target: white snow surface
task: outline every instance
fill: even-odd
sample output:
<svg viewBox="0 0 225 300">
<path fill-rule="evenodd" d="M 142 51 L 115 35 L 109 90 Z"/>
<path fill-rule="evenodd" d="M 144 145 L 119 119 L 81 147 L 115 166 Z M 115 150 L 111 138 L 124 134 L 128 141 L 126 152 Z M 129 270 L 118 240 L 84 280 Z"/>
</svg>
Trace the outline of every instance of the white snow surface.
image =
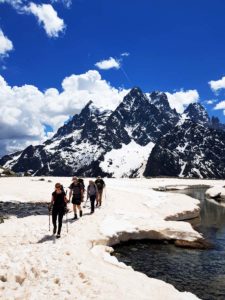
<svg viewBox="0 0 225 300">
<path fill-rule="evenodd" d="M 88 215 L 90 207 L 83 209 L 84 216 L 76 222 L 71 222 L 72 212 L 68 214 L 68 221 L 69 230 L 67 234 L 65 220 L 63 224 L 61 239 L 56 240 L 48 230 L 49 223 L 47 211 L 45 215 L 30 216 L 23 218 L 17 218 L 13 216 L 0 225 L 1 230 L 0 239 L 0 299 L 14 299 L 21 300 L 40 299 L 45 300 L 82 299 L 116 300 L 114 299 L 127 300 L 167 299 L 169 300 L 180 299 L 190 300 L 199 298 L 189 292 L 180 292 L 171 285 L 160 280 L 150 278 L 140 272 L 136 272 L 110 255 L 113 250 L 111 246 L 124 240 L 146 238 L 195 240 L 201 236 L 194 230 L 189 223 L 175 220 L 185 219 L 199 212 L 199 201 L 184 195 L 152 191 L 152 187 L 181 184 L 181 185 L 204 184 L 212 186 L 222 186 L 225 182 L 212 180 L 168 179 L 158 179 L 106 179 L 106 189 L 103 195 L 103 204 L 101 209 L 96 209 L 94 214 Z M 61 178 L 45 177 L 45 181 L 39 181 L 40 178 L 20 177 L 1 178 L 0 201 L 16 200 L 22 202 L 45 202 L 50 200 L 55 182 L 61 182 L 66 188 L 71 184 L 71 178 Z M 86 186 L 89 179 L 85 179 Z"/>
<path fill-rule="evenodd" d="M 151 142 L 145 146 L 138 145 L 133 139 L 128 145 L 123 144 L 120 149 L 114 149 L 109 152 L 107 152 L 104 158 L 104 161 L 100 163 L 100 166 L 103 171 L 108 173 L 117 178 L 122 177 L 128 177 L 135 171 L 140 169 L 142 170 L 139 175 L 142 176 L 149 156 L 155 144 Z"/>
<path fill-rule="evenodd" d="M 211 198 L 218 197 L 223 198 L 221 199 L 225 200 L 225 187 L 223 186 L 216 186 L 209 188 L 206 192 L 206 196 Z"/>
</svg>

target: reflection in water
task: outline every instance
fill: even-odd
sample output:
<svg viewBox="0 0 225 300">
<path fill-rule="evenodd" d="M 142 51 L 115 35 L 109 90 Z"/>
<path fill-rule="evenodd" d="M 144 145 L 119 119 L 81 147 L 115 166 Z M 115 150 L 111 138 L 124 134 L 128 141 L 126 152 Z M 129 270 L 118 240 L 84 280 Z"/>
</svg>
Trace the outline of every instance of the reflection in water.
<svg viewBox="0 0 225 300">
<path fill-rule="evenodd" d="M 208 200 L 204 198 L 205 191 L 208 187 L 195 187 L 174 192 L 178 193 L 183 193 L 201 200 L 201 209 L 200 218 L 197 218 L 198 222 L 192 223 L 196 230 L 200 231 L 204 237 L 211 241 L 216 247 L 209 250 L 201 250 L 177 248 L 172 244 L 167 244 L 151 241 L 135 241 L 122 244 L 115 246 L 115 251 L 114 255 L 120 260 L 131 266 L 136 270 L 144 273 L 151 277 L 161 279 L 172 284 L 180 291 L 189 291 L 195 294 L 202 299 L 215 300 L 225 299 L 225 207 L 212 200 Z"/>
</svg>

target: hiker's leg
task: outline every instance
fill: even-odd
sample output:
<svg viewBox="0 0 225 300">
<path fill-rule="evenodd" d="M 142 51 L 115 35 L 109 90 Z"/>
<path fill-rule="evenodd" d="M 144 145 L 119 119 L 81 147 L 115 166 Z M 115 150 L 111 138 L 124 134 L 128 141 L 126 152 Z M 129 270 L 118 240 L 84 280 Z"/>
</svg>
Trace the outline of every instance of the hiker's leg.
<svg viewBox="0 0 225 300">
<path fill-rule="evenodd" d="M 56 222 L 57 220 L 57 212 L 53 209 L 52 214 L 52 218 L 53 228 L 53 232 L 55 235 L 57 228 Z"/>
<path fill-rule="evenodd" d="M 101 207 L 102 202 L 102 198 L 103 190 L 100 190 L 99 193 L 99 204 Z"/>
<path fill-rule="evenodd" d="M 99 198 L 100 200 L 100 190 L 98 190 L 98 194 L 96 200 L 96 208 L 99 204 L 100 202 Z"/>
<path fill-rule="evenodd" d="M 80 217 L 82 217 L 82 210 L 81 205 L 77 205 L 79 212 Z"/>
<path fill-rule="evenodd" d="M 77 204 L 73 204 L 74 218 L 72 219 L 77 219 L 76 205 Z"/>
<path fill-rule="evenodd" d="M 91 209 L 91 213 L 95 212 L 94 211 L 95 203 L 96 196 L 94 195 L 93 195 L 91 197 L 90 195 Z"/>
<path fill-rule="evenodd" d="M 57 234 L 60 235 L 62 226 L 62 221 L 64 213 L 65 212 L 61 211 L 58 213 L 58 230 Z"/>
</svg>

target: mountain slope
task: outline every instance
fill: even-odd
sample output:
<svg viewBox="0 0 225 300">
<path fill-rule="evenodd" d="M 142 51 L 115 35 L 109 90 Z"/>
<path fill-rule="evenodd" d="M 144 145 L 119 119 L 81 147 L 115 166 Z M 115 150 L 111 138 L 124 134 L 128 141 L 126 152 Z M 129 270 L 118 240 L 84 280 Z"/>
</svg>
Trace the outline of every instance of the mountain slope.
<svg viewBox="0 0 225 300">
<path fill-rule="evenodd" d="M 200 178 L 225 178 L 225 132 L 216 130 L 198 123 L 187 120 L 181 126 L 177 126 L 158 141 L 150 154 L 144 174 L 146 176 L 172 176 Z"/>
</svg>

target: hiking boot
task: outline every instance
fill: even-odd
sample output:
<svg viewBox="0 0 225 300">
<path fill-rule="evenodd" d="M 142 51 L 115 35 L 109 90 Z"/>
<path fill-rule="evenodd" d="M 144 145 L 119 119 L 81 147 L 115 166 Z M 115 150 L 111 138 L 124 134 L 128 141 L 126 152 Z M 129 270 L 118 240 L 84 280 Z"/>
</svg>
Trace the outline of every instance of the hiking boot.
<svg viewBox="0 0 225 300">
<path fill-rule="evenodd" d="M 77 214 L 74 214 L 74 218 L 71 220 L 76 220 L 77 218 Z"/>
<path fill-rule="evenodd" d="M 60 238 L 60 234 L 58 234 L 57 233 L 56 238 Z"/>
<path fill-rule="evenodd" d="M 82 217 L 82 211 L 81 209 L 79 215 L 80 213 L 80 217 Z"/>
</svg>

